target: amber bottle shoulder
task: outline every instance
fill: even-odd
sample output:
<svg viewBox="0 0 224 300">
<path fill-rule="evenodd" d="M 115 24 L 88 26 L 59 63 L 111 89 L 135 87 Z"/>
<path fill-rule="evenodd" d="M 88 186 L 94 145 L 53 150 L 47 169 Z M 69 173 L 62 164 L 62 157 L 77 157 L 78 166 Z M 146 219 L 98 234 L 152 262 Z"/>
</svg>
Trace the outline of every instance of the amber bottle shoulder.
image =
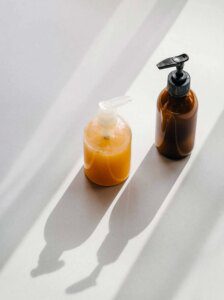
<svg viewBox="0 0 224 300">
<path fill-rule="evenodd" d="M 158 110 L 176 115 L 180 115 L 182 116 L 186 115 L 191 114 L 197 111 L 198 105 L 198 103 L 196 95 L 193 90 L 190 90 L 186 96 L 177 98 L 176 97 L 172 97 L 168 92 L 167 88 L 164 88 L 159 95 L 157 102 L 157 106 Z"/>
</svg>

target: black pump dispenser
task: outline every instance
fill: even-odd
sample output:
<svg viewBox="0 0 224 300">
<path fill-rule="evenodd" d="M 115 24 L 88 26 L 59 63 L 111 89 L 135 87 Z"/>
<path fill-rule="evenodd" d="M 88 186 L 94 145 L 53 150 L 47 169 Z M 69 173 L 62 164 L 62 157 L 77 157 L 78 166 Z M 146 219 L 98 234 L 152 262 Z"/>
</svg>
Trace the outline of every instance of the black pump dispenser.
<svg viewBox="0 0 224 300">
<path fill-rule="evenodd" d="M 183 97 L 189 92 L 190 88 L 190 76 L 187 72 L 183 70 L 184 64 L 185 62 L 189 60 L 189 56 L 186 54 L 181 54 L 181 55 L 168 58 L 164 60 L 157 64 L 158 69 L 163 69 L 172 67 L 176 67 L 176 70 L 169 73 L 168 78 L 167 87 L 169 94 L 173 97 Z"/>
</svg>

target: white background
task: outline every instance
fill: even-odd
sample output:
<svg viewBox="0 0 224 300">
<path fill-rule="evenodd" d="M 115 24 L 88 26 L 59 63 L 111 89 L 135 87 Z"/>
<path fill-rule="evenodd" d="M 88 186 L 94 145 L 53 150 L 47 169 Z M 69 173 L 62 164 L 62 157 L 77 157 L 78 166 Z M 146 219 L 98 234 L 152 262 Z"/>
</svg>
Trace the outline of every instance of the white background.
<svg viewBox="0 0 224 300">
<path fill-rule="evenodd" d="M 0 299 L 103 299 L 174 299 L 219 300 L 224 298 L 223 278 L 224 274 L 224 157 L 224 98 L 223 94 L 224 46 L 224 2 L 220 0 L 115 0 L 111 1 L 89 0 L 0 0 L 0 231 Z M 82 175 L 82 133 L 84 125 L 95 115 L 99 101 L 127 93 L 134 99 L 132 103 L 120 109 L 120 114 L 129 122 L 133 132 L 133 148 L 131 177 L 122 186 L 110 188 L 98 188 L 88 183 Z M 199 109 L 195 151 L 188 160 L 170 161 L 158 155 L 154 147 L 155 106 L 157 96 L 166 83 L 168 70 L 158 71 L 156 65 L 160 60 L 185 52 L 191 57 L 185 68 L 191 74 L 193 91 L 198 95 Z"/>
</svg>

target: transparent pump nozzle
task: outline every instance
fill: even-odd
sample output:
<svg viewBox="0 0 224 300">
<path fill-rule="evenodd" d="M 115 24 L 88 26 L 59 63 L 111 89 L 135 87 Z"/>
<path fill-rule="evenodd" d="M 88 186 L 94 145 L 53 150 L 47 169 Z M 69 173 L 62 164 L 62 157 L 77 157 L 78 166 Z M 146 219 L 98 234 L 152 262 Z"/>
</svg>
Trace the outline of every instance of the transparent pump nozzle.
<svg viewBox="0 0 224 300">
<path fill-rule="evenodd" d="M 128 96 L 120 96 L 122 97 L 118 97 L 108 100 L 99 102 L 99 110 L 97 118 L 100 125 L 102 126 L 103 130 L 103 136 L 106 138 L 110 138 L 111 132 L 111 128 L 116 124 L 117 120 L 117 108 L 131 101 L 131 98 Z"/>
</svg>

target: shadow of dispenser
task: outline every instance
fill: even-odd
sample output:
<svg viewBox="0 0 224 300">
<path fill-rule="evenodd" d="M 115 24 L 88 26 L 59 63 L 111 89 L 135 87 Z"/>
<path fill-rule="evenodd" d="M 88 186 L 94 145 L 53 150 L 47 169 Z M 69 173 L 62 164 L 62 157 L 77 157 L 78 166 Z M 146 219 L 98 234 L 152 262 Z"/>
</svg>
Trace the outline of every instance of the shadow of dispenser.
<svg viewBox="0 0 224 300">
<path fill-rule="evenodd" d="M 220 276 L 220 295 L 217 294 L 217 289 L 211 289 L 211 285 L 204 286 L 205 280 L 211 280 L 211 266 L 214 266 L 214 262 L 220 264 L 220 260 L 214 260 L 214 256 L 216 251 L 220 253 L 215 245 L 222 245 L 223 232 L 222 234 L 224 204 L 223 200 L 224 184 L 223 180 L 224 150 L 224 137 L 223 133 L 224 123 L 224 110 L 222 112 L 198 154 L 196 159 L 191 166 L 176 192 L 173 196 L 170 204 L 162 218 L 150 237 L 145 244 L 141 252 L 124 281 L 116 296 L 112 299 L 120 300 L 127 299 L 131 300 L 142 299 L 184 299 L 185 290 L 186 284 L 190 277 L 194 293 L 188 295 L 188 299 L 213 299 L 212 295 L 218 296 L 215 299 L 222 299 L 222 291 L 223 281 Z M 199 269 L 205 273 L 205 277 L 195 276 L 200 274 Z M 175 164 L 184 161 L 180 160 L 172 162 Z M 184 294 L 178 292 L 182 290 Z M 204 263 L 198 264 L 199 261 Z M 197 277 L 197 281 L 193 280 Z"/>
<path fill-rule="evenodd" d="M 180 159 L 190 154 L 193 148 L 194 144 L 196 127 L 198 104 L 197 98 L 194 92 L 190 88 L 190 76 L 187 72 L 183 70 L 184 64 L 189 58 L 187 54 L 183 54 L 178 56 L 168 58 L 157 64 L 158 69 L 163 69 L 172 67 L 176 67 L 176 70 L 169 73 L 167 83 L 167 87 L 163 89 L 158 98 L 157 103 L 156 133 L 155 142 L 157 148 L 160 153 L 165 156 L 172 159 Z"/>
<path fill-rule="evenodd" d="M 63 267 L 64 263 L 60 258 L 63 252 L 74 249 L 86 241 L 93 232 L 97 226 L 111 203 L 116 196 L 122 186 L 123 185 L 105 188 L 100 187 L 88 181 L 83 174 L 83 169 L 81 169 L 62 198 L 52 212 L 48 218 L 44 230 L 44 236 L 46 243 L 39 256 L 38 263 L 36 267 L 31 272 L 31 276 L 34 277 L 53 272 Z"/>
<path fill-rule="evenodd" d="M 114 263 L 119 257 L 131 239 L 132 239 L 141 233 L 149 225 L 181 172 L 188 160 L 188 158 L 176 162 L 165 158 L 163 156 L 159 155 L 154 146 L 153 146 L 148 153 L 142 163 L 135 175 L 129 183 L 127 187 L 114 207 L 110 217 L 109 226 L 109 231 L 103 242 L 97 252 L 97 265 L 93 271 L 86 277 L 80 281 L 73 284 L 66 289 L 66 293 L 70 294 L 77 293 L 96 285 L 100 273 L 104 266 Z M 149 170 L 153 170 L 153 172 L 149 172 Z"/>
</svg>

